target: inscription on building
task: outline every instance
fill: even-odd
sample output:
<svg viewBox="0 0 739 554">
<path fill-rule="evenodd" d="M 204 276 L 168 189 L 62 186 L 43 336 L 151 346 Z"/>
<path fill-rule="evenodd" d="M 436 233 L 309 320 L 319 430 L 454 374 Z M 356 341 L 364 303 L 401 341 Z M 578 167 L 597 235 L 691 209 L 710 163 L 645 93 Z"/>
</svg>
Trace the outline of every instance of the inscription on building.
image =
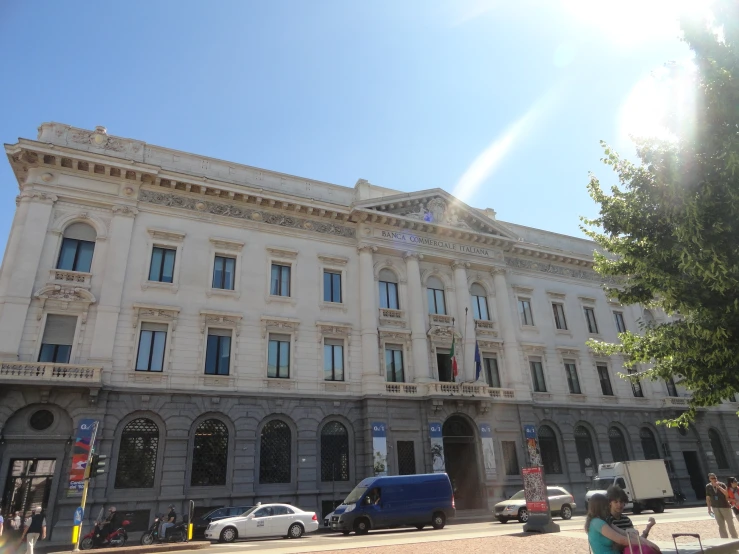
<svg viewBox="0 0 739 554">
<path fill-rule="evenodd" d="M 425 237 L 405 232 L 380 230 L 376 229 L 374 232 L 374 237 L 392 241 L 397 244 L 424 246 L 461 254 L 474 255 L 492 259 L 496 257 L 496 252 L 490 249 L 477 246 L 467 245 L 447 240 Z"/>
</svg>

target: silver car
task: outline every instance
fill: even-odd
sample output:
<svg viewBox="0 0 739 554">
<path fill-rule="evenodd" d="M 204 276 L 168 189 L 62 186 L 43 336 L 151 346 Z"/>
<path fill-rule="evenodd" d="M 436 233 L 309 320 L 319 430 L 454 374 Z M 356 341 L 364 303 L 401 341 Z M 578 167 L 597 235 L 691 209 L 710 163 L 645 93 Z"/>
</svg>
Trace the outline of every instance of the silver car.
<svg viewBox="0 0 739 554">
<path fill-rule="evenodd" d="M 512 519 L 516 519 L 520 522 L 525 523 L 529 517 L 524 494 L 524 490 L 521 490 L 507 500 L 497 503 L 494 507 L 493 512 L 496 519 L 502 523 L 506 523 Z M 576 508 L 576 504 L 573 496 L 562 487 L 556 486 L 547 486 L 551 515 L 558 516 L 565 520 L 569 520 L 572 516 L 573 512 Z"/>
</svg>

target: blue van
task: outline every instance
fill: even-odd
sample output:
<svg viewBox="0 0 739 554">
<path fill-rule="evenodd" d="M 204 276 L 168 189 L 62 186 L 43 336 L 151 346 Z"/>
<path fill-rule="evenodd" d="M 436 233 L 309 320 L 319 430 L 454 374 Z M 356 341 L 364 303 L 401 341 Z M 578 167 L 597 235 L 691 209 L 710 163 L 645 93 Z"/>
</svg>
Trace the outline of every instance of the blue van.
<svg viewBox="0 0 739 554">
<path fill-rule="evenodd" d="M 395 527 L 414 526 L 420 530 L 429 525 L 436 529 L 442 529 L 449 518 L 455 516 L 455 507 L 451 483 L 446 473 L 371 477 L 361 481 L 334 512 L 330 524 L 331 531 L 340 531 L 347 536 L 352 530 L 358 535 L 365 534 L 371 529 Z"/>
</svg>

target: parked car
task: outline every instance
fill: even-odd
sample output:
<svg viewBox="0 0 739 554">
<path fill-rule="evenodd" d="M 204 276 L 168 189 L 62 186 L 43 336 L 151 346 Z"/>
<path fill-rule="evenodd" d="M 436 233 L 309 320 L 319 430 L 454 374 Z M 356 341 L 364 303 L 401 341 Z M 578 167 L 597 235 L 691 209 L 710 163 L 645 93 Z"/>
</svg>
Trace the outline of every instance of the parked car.
<svg viewBox="0 0 739 554">
<path fill-rule="evenodd" d="M 315 512 L 308 512 L 294 506 L 285 504 L 262 504 L 253 507 L 239 516 L 229 517 L 210 523 L 206 529 L 204 537 L 208 540 L 230 543 L 238 539 L 262 538 L 272 536 L 282 536 L 288 538 L 299 538 L 305 533 L 317 531 L 319 524 L 318 518 Z"/>
<path fill-rule="evenodd" d="M 330 525 L 331 519 L 334 514 L 333 510 L 332 512 L 327 515 L 323 520 L 323 527 L 326 528 L 330 528 Z"/>
<path fill-rule="evenodd" d="M 446 473 L 371 477 L 360 482 L 331 516 L 331 530 L 341 532 L 347 536 L 352 530 L 358 535 L 366 534 L 370 529 L 413 526 L 420 530 L 427 526 L 439 529 L 444 527 L 448 518 L 455 517 L 455 505 L 451 483 Z"/>
<path fill-rule="evenodd" d="M 232 517 L 240 515 L 252 508 L 254 506 L 231 506 L 227 507 L 222 507 L 214 509 L 193 520 L 193 538 L 204 538 L 206 529 L 210 523 L 229 517 Z"/>
<path fill-rule="evenodd" d="M 508 499 L 498 503 L 494 507 L 493 512 L 496 519 L 502 523 L 506 523 L 512 519 L 516 519 L 520 522 L 525 523 L 529 517 L 523 489 Z M 551 515 L 558 516 L 565 520 L 569 520 L 572 516 L 573 512 L 576 508 L 576 504 L 573 496 L 562 487 L 556 486 L 547 486 Z"/>
</svg>

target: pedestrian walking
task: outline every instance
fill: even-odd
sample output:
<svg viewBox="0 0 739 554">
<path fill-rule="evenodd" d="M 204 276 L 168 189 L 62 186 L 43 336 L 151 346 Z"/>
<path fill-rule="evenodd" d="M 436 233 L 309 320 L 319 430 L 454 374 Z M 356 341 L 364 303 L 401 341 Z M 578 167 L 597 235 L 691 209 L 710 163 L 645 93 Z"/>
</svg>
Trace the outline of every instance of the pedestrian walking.
<svg viewBox="0 0 739 554">
<path fill-rule="evenodd" d="M 735 477 L 729 477 L 727 480 L 727 485 L 726 496 L 732 511 L 739 521 L 739 483 Z"/>
<path fill-rule="evenodd" d="M 713 514 L 719 527 L 719 533 L 721 538 L 728 538 L 727 525 L 732 538 L 738 538 L 734 523 L 732 511 L 727 497 L 728 493 L 727 486 L 723 483 L 719 481 L 714 473 L 708 473 L 709 482 L 706 486 L 706 499 L 709 515 Z"/>
<path fill-rule="evenodd" d="M 33 550 L 35 545 L 38 540 L 45 540 L 46 536 L 46 529 L 47 529 L 45 516 L 42 513 L 41 507 L 36 507 L 34 515 L 32 515 L 30 523 L 25 527 L 22 538 L 27 538 L 27 554 L 34 554 Z"/>
</svg>

